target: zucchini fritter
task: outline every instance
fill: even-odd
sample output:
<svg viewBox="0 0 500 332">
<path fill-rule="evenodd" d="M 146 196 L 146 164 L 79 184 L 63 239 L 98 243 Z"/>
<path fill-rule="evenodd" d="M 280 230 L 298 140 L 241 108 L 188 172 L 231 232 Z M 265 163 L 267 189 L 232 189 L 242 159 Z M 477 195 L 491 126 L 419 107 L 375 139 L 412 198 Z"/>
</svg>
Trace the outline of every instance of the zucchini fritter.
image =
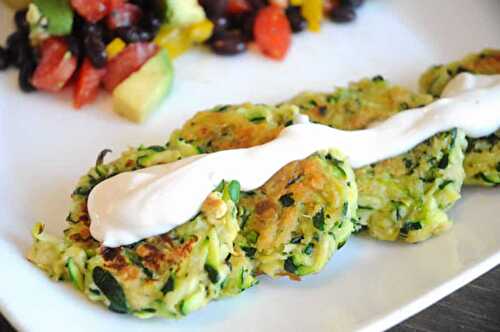
<svg viewBox="0 0 500 332">
<path fill-rule="evenodd" d="M 500 185 L 500 129 L 496 132 L 486 137 L 476 138 L 467 138 L 468 142 L 468 146 L 465 157 L 464 166 L 466 174 L 465 184 L 488 186 L 495 186 Z M 426 71 L 420 79 L 421 90 L 434 96 L 439 99 L 446 84 L 459 73 L 466 72 L 485 75 L 500 74 L 500 50 L 487 49 L 478 54 L 472 54 L 459 61 L 444 65 L 435 66 Z"/>
<path fill-rule="evenodd" d="M 361 223 L 367 227 L 369 234 L 375 238 L 383 240 L 395 240 L 399 238 L 406 242 L 414 243 L 428 239 L 432 236 L 440 234 L 450 228 L 452 224 L 446 213 L 460 197 L 460 191 L 464 176 L 463 165 L 464 151 L 466 143 L 463 131 L 455 129 L 449 132 L 441 133 L 429 139 L 403 155 L 355 170 L 356 179 L 359 190 L 359 208 L 358 213 Z"/>
<path fill-rule="evenodd" d="M 293 123 L 295 117 L 298 113 L 298 108 L 290 105 L 285 105 L 278 107 L 267 105 L 246 103 L 239 105 L 226 105 L 199 112 L 186 122 L 181 129 L 174 131 L 170 137 L 169 146 L 178 150 L 187 155 L 202 153 L 207 153 L 230 149 L 246 148 L 266 143 L 276 138 L 284 127 Z"/>
<path fill-rule="evenodd" d="M 393 240 L 400 239 L 407 242 L 418 242 L 440 233 L 449 228 L 451 222 L 445 213 L 459 197 L 464 175 L 462 165 L 465 140 L 462 131 L 455 130 L 447 134 L 440 134 L 402 155 L 355 171 L 356 180 L 359 185 L 359 201 L 362 208 L 358 212 L 360 219 L 356 226 L 365 226 L 373 237 L 384 240 Z M 362 129 L 374 122 L 383 120 L 400 111 L 426 105 L 434 99 L 429 95 L 413 93 L 400 87 L 391 86 L 382 77 L 378 76 L 370 80 L 366 79 L 359 82 L 350 84 L 348 88 L 338 88 L 331 93 L 303 93 L 287 103 L 279 105 L 275 108 L 264 106 L 255 107 L 250 104 L 219 108 L 212 110 L 198 113 L 179 130 L 174 133 L 171 139 L 171 146 L 177 146 L 182 142 L 188 142 L 197 148 L 211 152 L 231 148 L 262 144 L 277 136 L 280 130 L 292 122 L 296 113 L 300 112 L 309 116 L 312 121 L 345 130 Z M 250 144 L 245 133 L 252 133 L 253 139 Z M 252 121 L 258 108 L 258 122 Z"/>
<path fill-rule="evenodd" d="M 102 163 L 102 155 L 98 160 L 98 164 L 81 178 L 77 188 L 72 195 L 73 205 L 67 219 L 70 225 L 65 231 L 65 240 L 59 240 L 44 233 L 42 224 L 37 224 L 33 230 L 34 244 L 28 258 L 56 280 L 70 280 L 77 289 L 85 293 L 91 300 L 103 302 L 110 310 L 122 313 L 130 313 L 143 318 L 158 316 L 169 318 L 179 318 L 205 305 L 210 301 L 225 296 L 235 295 L 257 283 L 255 265 L 234 242 L 240 230 L 234 193 L 239 191 L 239 185 L 233 182 L 223 183 L 207 197 L 198 215 L 186 223 L 162 235 L 151 237 L 130 245 L 113 248 L 103 247 L 91 237 L 89 229 L 90 222 L 86 205 L 86 199 L 92 188 L 100 182 L 119 173 L 153 165 L 174 161 L 182 157 L 179 152 L 160 146 L 127 150 L 119 159 L 108 164 Z"/>
<path fill-rule="evenodd" d="M 337 248 L 342 246 L 354 229 L 357 193 L 352 171 L 341 154 L 335 151 L 318 153 L 303 161 L 291 163 L 274 175 L 263 187 L 251 192 L 243 193 L 239 204 L 242 232 L 237 242 L 250 256 L 255 257 L 258 272 L 274 276 L 286 274 L 292 277 L 318 272 Z M 263 144 L 277 137 L 284 127 L 293 123 L 295 117 L 298 113 L 298 108 L 292 105 L 271 106 L 265 105 L 246 104 L 220 107 L 198 113 L 179 130 L 172 134 L 169 146 L 193 153 L 199 151 L 213 152 L 228 149 L 248 147 Z"/>
<path fill-rule="evenodd" d="M 293 278 L 319 272 L 337 249 L 343 246 L 354 229 L 353 221 L 356 221 L 357 197 L 357 190 L 353 172 L 343 156 L 335 150 L 319 152 L 304 160 L 290 163 L 273 176 L 265 185 L 255 191 L 242 193 L 240 204 L 241 231 L 236 242 L 248 255 L 254 258 L 259 273 L 264 273 L 273 277 L 285 274 Z"/>
<path fill-rule="evenodd" d="M 445 213 L 460 197 L 460 191 L 464 177 L 463 170 L 463 151 L 465 147 L 465 138 L 462 130 L 454 130 L 447 133 L 441 133 L 420 144 L 412 150 L 397 157 L 355 170 L 355 174 L 359 192 L 359 211 L 360 223 L 367 228 L 370 235 L 381 240 L 401 240 L 412 243 L 425 240 L 434 235 L 440 234 L 451 226 L 451 221 Z M 383 120 L 398 112 L 413 108 L 424 106 L 434 100 L 430 95 L 414 93 L 401 87 L 392 86 L 379 75 L 370 80 L 366 79 L 359 82 L 350 84 L 348 88 L 339 88 L 331 93 L 304 93 L 294 98 L 289 102 L 301 108 L 301 113 L 309 115 L 315 122 L 346 130 L 363 129 L 375 122 Z"/>
<path fill-rule="evenodd" d="M 500 74 L 500 50 L 490 49 L 486 49 L 477 54 L 471 54 L 460 60 L 444 65 L 437 65 L 430 68 L 422 75 L 419 82 L 421 90 L 425 93 L 429 93 L 436 98 L 440 97 L 442 92 L 449 81 L 462 72 L 470 72 L 470 73 L 486 75 Z"/>
<path fill-rule="evenodd" d="M 180 318 L 219 298 L 235 295 L 258 283 L 257 274 L 265 273 L 271 276 L 287 275 L 293 279 L 319 271 L 337 249 L 344 244 L 354 228 L 353 221 L 357 207 L 357 191 L 352 170 L 342 155 L 334 150 L 316 153 L 302 161 L 292 162 L 276 173 L 263 187 L 251 192 L 240 193 L 238 181 L 229 181 L 220 184 L 206 199 L 199 214 L 189 221 L 162 235 L 150 237 L 133 244 L 116 248 L 105 248 L 92 238 L 89 229 L 90 223 L 86 203 L 88 195 L 94 186 L 100 182 L 119 173 L 178 160 L 199 149 L 189 147 L 189 143 L 182 143 L 183 152 L 163 146 L 140 147 L 126 151 L 119 159 L 107 164 L 103 163 L 104 154 L 99 155 L 96 165 L 81 179 L 72 195 L 73 205 L 67 219 L 70 225 L 62 241 L 44 233 L 42 224 L 35 225 L 33 232 L 34 244 L 28 258 L 55 280 L 67 280 L 91 299 L 105 304 L 112 311 L 131 314 L 143 318 L 158 316 L 169 318 Z"/>
<path fill-rule="evenodd" d="M 308 115 L 312 122 L 323 124 L 339 129 L 348 130 L 356 130 L 363 129 L 378 121 L 382 121 L 399 112 L 407 109 L 425 106 L 433 100 L 431 96 L 423 94 L 417 94 L 398 86 L 391 86 L 382 76 L 376 76 L 371 79 L 364 79 L 358 82 L 352 83 L 347 87 L 339 87 L 330 93 L 321 93 L 305 92 L 295 97 L 288 102 L 299 107 L 301 113 Z"/>
</svg>

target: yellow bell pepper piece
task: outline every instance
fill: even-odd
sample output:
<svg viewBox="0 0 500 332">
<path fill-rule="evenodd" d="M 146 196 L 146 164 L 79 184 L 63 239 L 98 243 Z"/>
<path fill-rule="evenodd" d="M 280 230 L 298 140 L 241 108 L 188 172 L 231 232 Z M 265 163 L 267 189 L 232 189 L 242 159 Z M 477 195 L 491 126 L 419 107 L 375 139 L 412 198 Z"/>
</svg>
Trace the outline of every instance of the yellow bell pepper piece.
<svg viewBox="0 0 500 332">
<path fill-rule="evenodd" d="M 176 58 L 188 50 L 195 43 L 202 43 L 211 37 L 214 26 L 212 22 L 208 20 L 204 20 L 193 24 L 188 27 L 184 28 L 164 26 L 161 28 L 154 40 L 155 43 L 159 46 L 166 49 L 171 59 L 172 58 Z"/>
<path fill-rule="evenodd" d="M 317 32 L 320 30 L 321 21 L 323 20 L 323 0 L 304 0 L 301 8 L 301 12 L 305 19 L 307 20 L 309 29 L 310 31 Z"/>
<path fill-rule="evenodd" d="M 200 22 L 194 24 L 188 27 L 187 30 L 189 37 L 190 40 L 195 43 L 202 43 L 207 40 L 212 36 L 214 25 L 210 20 L 207 19 Z"/>
<path fill-rule="evenodd" d="M 105 50 L 107 55 L 107 59 L 111 59 L 117 55 L 126 47 L 126 43 L 121 39 L 119 38 L 115 38 L 107 45 Z"/>
<path fill-rule="evenodd" d="M 290 4 L 293 6 L 299 6 L 303 4 L 304 0 L 290 0 Z"/>
<path fill-rule="evenodd" d="M 189 35 L 179 28 L 175 28 L 164 26 L 160 30 L 154 40 L 157 45 L 167 50 L 170 58 L 175 58 L 179 56 L 188 50 L 192 45 Z"/>
</svg>

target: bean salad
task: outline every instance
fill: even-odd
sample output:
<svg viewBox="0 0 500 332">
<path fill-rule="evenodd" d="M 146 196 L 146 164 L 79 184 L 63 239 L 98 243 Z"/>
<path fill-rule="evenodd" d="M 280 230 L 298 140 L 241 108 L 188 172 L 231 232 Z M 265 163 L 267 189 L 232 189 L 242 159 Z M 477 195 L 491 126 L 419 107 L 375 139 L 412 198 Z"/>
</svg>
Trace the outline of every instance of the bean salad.
<svg viewBox="0 0 500 332">
<path fill-rule="evenodd" d="M 329 19 L 333 22 L 342 23 L 353 21 L 356 17 L 356 10 L 363 4 L 364 0 L 35 0 L 26 8 L 18 9 L 14 15 L 16 30 L 8 36 L 4 47 L 0 46 L 0 71 L 13 67 L 19 70 L 18 80 L 19 88 L 24 92 L 42 91 L 57 92 L 71 84 L 74 91 L 74 106 L 78 108 L 93 102 L 102 86 L 110 93 L 119 84 L 139 69 L 161 49 L 166 49 L 169 59 L 175 59 L 195 45 L 204 44 L 217 55 L 230 56 L 257 49 L 265 56 L 278 61 L 284 59 L 290 46 L 292 34 L 307 30 L 318 31 L 323 20 Z M 55 13 L 49 2 L 67 5 Z"/>
</svg>

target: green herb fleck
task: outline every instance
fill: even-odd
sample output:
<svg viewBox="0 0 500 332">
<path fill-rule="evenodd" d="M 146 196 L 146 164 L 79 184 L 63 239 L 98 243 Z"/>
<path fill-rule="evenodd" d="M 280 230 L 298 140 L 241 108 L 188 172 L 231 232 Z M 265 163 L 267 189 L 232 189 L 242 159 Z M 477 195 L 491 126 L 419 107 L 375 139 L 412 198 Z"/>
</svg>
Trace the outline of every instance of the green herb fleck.
<svg viewBox="0 0 500 332">
<path fill-rule="evenodd" d="M 132 264 L 133 264 L 141 268 L 144 273 L 149 279 L 153 279 L 153 272 L 147 268 L 143 265 L 141 257 L 134 251 L 129 249 L 125 249 L 125 254 Z"/>
<path fill-rule="evenodd" d="M 349 202 L 345 202 L 343 205 L 342 210 L 342 215 L 343 217 L 347 216 L 348 208 L 349 208 L 348 203 Z"/>
<path fill-rule="evenodd" d="M 399 110 L 402 111 L 406 110 L 410 108 L 408 104 L 409 103 L 403 102 L 399 104 Z"/>
<path fill-rule="evenodd" d="M 421 223 L 417 221 L 418 222 L 406 222 L 403 226 L 400 231 L 400 235 L 403 237 L 406 237 L 409 232 L 414 230 L 418 230 L 422 229 L 422 227 Z"/>
<path fill-rule="evenodd" d="M 254 258 L 256 252 L 256 248 L 244 246 L 241 247 L 241 248 L 245 253 L 248 258 Z"/>
<path fill-rule="evenodd" d="M 324 211 L 322 208 L 320 211 L 313 216 L 313 224 L 318 230 L 323 231 L 324 229 L 325 220 Z"/>
<path fill-rule="evenodd" d="M 289 207 L 293 205 L 295 202 L 292 193 L 287 193 L 279 198 L 280 203 L 285 207 Z"/>
<path fill-rule="evenodd" d="M 119 313 L 128 313 L 128 307 L 125 295 L 123 290 L 121 286 L 118 282 L 110 272 L 98 266 L 93 269 L 92 276 L 95 284 L 106 297 L 110 301 L 109 310 Z"/>
<path fill-rule="evenodd" d="M 246 236 L 247 240 L 252 244 L 255 244 L 257 242 L 258 236 L 259 234 L 254 230 L 253 230 L 249 232 L 248 233 Z"/>
<path fill-rule="evenodd" d="M 293 244 L 297 244 L 301 242 L 304 238 L 303 235 L 298 235 L 300 236 L 296 236 L 291 239 L 290 243 Z"/>
<path fill-rule="evenodd" d="M 284 265 L 284 269 L 289 272 L 294 274 L 296 272 L 297 268 L 298 267 L 294 264 L 293 259 L 292 257 L 289 257 L 285 260 Z"/>
<path fill-rule="evenodd" d="M 438 189 L 439 187 L 439 190 L 443 190 L 446 186 L 454 182 L 455 181 L 451 180 L 447 179 L 449 180 L 445 180 L 439 185 Z"/>
<path fill-rule="evenodd" d="M 224 188 L 224 181 L 221 181 L 214 190 L 214 191 L 222 193 Z"/>
<path fill-rule="evenodd" d="M 112 150 L 108 149 L 103 149 L 99 154 L 96 160 L 96 166 L 103 164 L 104 159 L 107 154 L 112 152 Z"/>
<path fill-rule="evenodd" d="M 255 117 L 248 120 L 251 121 L 253 123 L 258 123 L 263 121 L 267 119 L 266 118 L 265 116 L 259 116 Z"/>
<path fill-rule="evenodd" d="M 205 263 L 204 268 L 208 275 L 209 280 L 214 284 L 215 284 L 220 280 L 220 276 L 218 272 L 215 268 L 208 264 L 206 264 Z"/>
<path fill-rule="evenodd" d="M 240 196 L 240 184 L 238 181 L 234 180 L 232 180 L 229 184 L 228 189 L 231 200 L 236 204 L 239 202 Z"/>
<path fill-rule="evenodd" d="M 174 288 L 174 282 L 175 282 L 173 277 L 171 276 L 169 276 L 168 280 L 166 282 L 162 288 L 161 287 L 161 291 L 164 295 L 165 294 L 173 290 Z"/>
<path fill-rule="evenodd" d="M 231 105 L 223 105 L 219 107 L 214 110 L 216 112 L 223 112 L 227 110 L 230 106 Z"/>
<path fill-rule="evenodd" d="M 343 161 L 337 159 L 332 157 L 330 154 L 328 154 L 326 159 L 331 161 L 331 163 L 333 167 L 333 173 L 335 177 L 340 178 L 344 178 L 344 180 L 347 176 L 347 174 L 345 171 L 342 167 L 343 163 Z"/>
<path fill-rule="evenodd" d="M 310 243 L 304 248 L 303 253 L 307 255 L 311 255 L 313 251 L 314 247 L 314 244 L 312 243 Z"/>
<path fill-rule="evenodd" d="M 161 152 L 165 151 L 165 147 L 157 145 L 152 145 L 154 146 L 149 146 L 147 149 L 154 152 Z"/>
<path fill-rule="evenodd" d="M 438 163 L 438 167 L 441 169 L 446 169 L 449 163 L 449 157 L 448 153 L 447 153 L 443 155 L 443 156 Z"/>
</svg>

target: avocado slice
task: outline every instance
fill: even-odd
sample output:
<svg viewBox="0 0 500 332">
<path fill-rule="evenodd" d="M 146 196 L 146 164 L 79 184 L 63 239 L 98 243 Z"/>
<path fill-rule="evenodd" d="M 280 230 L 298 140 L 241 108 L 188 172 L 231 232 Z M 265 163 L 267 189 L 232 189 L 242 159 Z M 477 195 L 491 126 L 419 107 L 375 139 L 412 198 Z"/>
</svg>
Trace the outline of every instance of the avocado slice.
<svg viewBox="0 0 500 332">
<path fill-rule="evenodd" d="M 134 122 L 141 123 L 152 113 L 166 96 L 170 90 L 173 78 L 173 67 L 167 52 L 162 49 L 154 56 L 147 61 L 138 71 L 134 73 L 116 87 L 113 92 L 113 110 L 117 113 Z"/>
<path fill-rule="evenodd" d="M 47 31 L 49 35 L 56 36 L 60 36 L 69 35 L 72 30 L 74 15 L 73 11 L 69 3 L 69 0 L 33 0 L 33 4 L 37 7 L 41 14 L 47 21 Z"/>
<path fill-rule="evenodd" d="M 198 2 L 198 0 L 164 0 L 166 3 L 165 7 L 166 11 L 165 16 L 167 25 L 174 27 L 185 27 L 201 21 L 206 18 L 205 12 Z"/>
</svg>

